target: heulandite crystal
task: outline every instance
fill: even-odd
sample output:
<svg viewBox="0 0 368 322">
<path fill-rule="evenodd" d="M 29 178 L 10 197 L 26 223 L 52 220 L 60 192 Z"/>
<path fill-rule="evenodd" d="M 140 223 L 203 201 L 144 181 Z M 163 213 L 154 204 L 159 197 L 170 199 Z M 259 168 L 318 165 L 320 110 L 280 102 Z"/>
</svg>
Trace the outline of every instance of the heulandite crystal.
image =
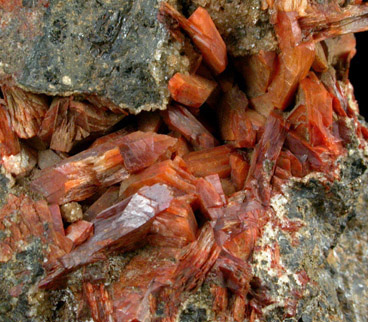
<svg viewBox="0 0 368 322">
<path fill-rule="evenodd" d="M 148 166 L 156 161 L 171 146 L 175 145 L 176 139 L 163 135 L 140 132 L 139 131 L 127 135 L 118 136 L 112 140 L 103 144 L 93 147 L 63 161 L 52 167 L 42 170 L 38 178 L 32 182 L 33 189 L 44 195 L 48 201 L 60 204 L 75 200 L 80 201 L 92 196 L 98 189 L 98 187 L 105 187 L 116 183 L 129 177 L 130 173 L 135 172 Z"/>
<path fill-rule="evenodd" d="M 125 116 L 106 112 L 106 111 L 87 103 L 77 102 L 70 98 L 55 98 L 44 117 L 38 132 L 38 136 L 49 145 L 51 149 L 64 152 L 69 152 L 75 143 L 84 139 L 94 132 L 102 132 L 110 128 Z"/>
<path fill-rule="evenodd" d="M 129 115 L 104 98 L 97 95 L 49 98 L 24 91 L 8 80 L 2 86 L 4 100 L 0 100 L 0 154 L 2 167 L 35 195 L 30 196 L 9 194 L 7 202 L 0 212 L 0 271 L 31 249 L 40 249 L 39 256 L 35 261 L 41 267 L 32 282 L 49 295 L 44 301 L 46 310 L 52 311 L 52 295 L 65 289 L 73 296 L 73 310 L 63 307 L 59 316 L 74 314 L 70 320 L 86 321 L 92 317 L 94 321 L 175 321 L 180 314 L 182 320 L 194 299 L 205 296 L 207 317 L 196 316 L 190 321 L 254 321 L 262 319 L 274 306 L 282 311 L 282 319 L 294 317 L 304 320 L 297 306 L 314 280 L 304 269 L 297 270 L 295 286 L 280 303 L 273 289 L 262 280 L 259 266 L 273 268 L 273 276 L 286 277 L 285 263 L 280 259 L 285 248 L 276 237 L 266 243 L 264 237 L 273 232 L 290 234 L 283 238 L 295 248 L 301 241 L 297 233 L 306 225 L 299 219 L 285 219 L 273 201 L 288 197 L 287 186 L 293 180 L 302 182 L 308 175 L 322 176 L 327 187 L 340 180 L 338 163 L 347 155 L 352 144 L 356 144 L 361 151 L 367 148 L 368 130 L 360 119 L 347 76 L 350 61 L 355 53 L 355 39 L 348 33 L 368 29 L 366 5 L 357 3 L 339 7 L 337 2 L 280 1 L 262 1 L 263 10 L 267 9 L 276 34 L 279 50 L 262 50 L 255 54 L 236 58 L 227 55 L 226 45 L 209 14 L 204 8 L 198 7 L 188 19 L 169 4 L 162 3 L 157 16 L 173 36 L 173 42 L 181 42 L 191 67 L 189 72 L 177 71 L 168 82 L 168 89 L 173 100 L 164 111 L 145 112 L 137 116 Z M 4 297 L 24 296 L 30 289 L 18 278 Z M 62 217 L 62 210 L 69 209 L 71 220 Z M 262 251 L 268 255 L 259 264 L 256 260 Z M 83 210 L 83 220 L 71 212 Z"/>
</svg>

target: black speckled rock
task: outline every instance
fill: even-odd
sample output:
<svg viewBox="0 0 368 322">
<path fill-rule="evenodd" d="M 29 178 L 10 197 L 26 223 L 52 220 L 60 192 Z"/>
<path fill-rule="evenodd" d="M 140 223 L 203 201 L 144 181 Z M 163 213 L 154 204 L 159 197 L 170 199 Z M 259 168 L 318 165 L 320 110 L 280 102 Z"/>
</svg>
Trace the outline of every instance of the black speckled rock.
<svg viewBox="0 0 368 322">
<path fill-rule="evenodd" d="M 3 205 L 6 198 L 8 188 L 7 187 L 8 181 L 9 181 L 6 177 L 1 174 L 0 175 L 0 206 L 2 206 Z"/>
<path fill-rule="evenodd" d="M 168 94 L 166 87 L 167 80 L 175 70 L 171 68 L 180 69 L 180 54 L 174 47 L 179 47 L 178 43 L 172 45 L 168 32 L 157 20 L 158 0 L 117 0 L 105 1 L 91 0 L 85 1 L 75 0 L 69 1 L 51 0 L 49 1 L 23 1 L 22 6 L 17 0 L 12 4 L 0 4 L 0 38 L 2 46 L 0 53 L 0 81 L 11 75 L 17 84 L 30 91 L 52 95 L 88 94 L 93 93 L 109 99 L 114 103 L 135 113 L 143 109 L 162 109 L 166 107 Z M 168 63 L 174 61 L 173 66 Z"/>
<path fill-rule="evenodd" d="M 42 262 L 42 245 L 38 239 L 34 239 L 25 251 L 19 253 L 11 260 L 5 263 L 0 263 L 0 270 L 2 278 L 0 280 L 0 322 L 15 321 L 38 321 L 30 318 L 30 311 L 32 304 L 37 298 L 32 301 L 32 299 L 28 297 L 29 293 L 33 293 L 35 288 L 36 282 L 43 273 Z"/>
<path fill-rule="evenodd" d="M 287 191 L 287 196 L 273 199 L 273 207 L 280 222 L 285 226 L 291 221 L 300 223 L 302 227 L 294 234 L 269 223 L 259 243 L 262 248 L 254 253 L 254 273 L 263 281 L 275 303 L 264 309 L 264 315 L 267 321 L 285 321 L 284 318 L 290 317 L 289 321 L 364 321 L 368 308 L 367 304 L 360 301 L 358 294 L 353 289 L 360 285 L 362 295 L 367 292 L 366 282 L 368 275 L 367 265 L 357 257 L 354 243 L 360 244 L 363 249 L 367 248 L 366 228 L 362 223 L 362 218 L 367 216 L 366 184 L 367 180 L 367 161 L 360 152 L 356 151 L 341 163 L 342 179 L 326 187 L 320 178 L 312 178 L 291 184 Z M 272 265 L 272 251 L 277 244 L 280 251 L 279 266 Z M 349 235 L 354 235 L 355 239 L 348 240 Z M 342 249 L 349 250 L 342 253 Z"/>
</svg>

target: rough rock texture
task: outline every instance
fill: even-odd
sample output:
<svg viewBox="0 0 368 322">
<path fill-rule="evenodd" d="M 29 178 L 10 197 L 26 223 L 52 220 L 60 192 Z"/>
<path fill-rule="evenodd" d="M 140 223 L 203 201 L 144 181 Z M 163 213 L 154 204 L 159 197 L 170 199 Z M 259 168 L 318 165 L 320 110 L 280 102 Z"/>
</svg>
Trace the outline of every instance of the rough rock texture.
<svg viewBox="0 0 368 322">
<path fill-rule="evenodd" d="M 142 109 L 162 109 L 166 107 L 168 95 L 166 88 L 167 77 L 172 76 L 174 64 L 178 70 L 180 56 L 178 51 L 180 45 L 171 43 L 167 31 L 157 20 L 158 0 L 99 1 L 95 0 L 79 1 L 44 0 L 46 1 L 0 1 L 0 38 L 2 46 L 0 53 L 0 80 L 11 74 L 18 85 L 30 91 L 52 95 L 69 95 L 77 93 L 92 93 L 103 96 L 123 108 L 127 108 L 134 113 Z M 184 71 L 186 61 L 182 60 Z"/>
<path fill-rule="evenodd" d="M 8 189 L 8 185 L 9 181 L 6 177 L 1 174 L 0 175 L 0 206 L 2 206 L 4 204 L 6 196 Z"/>
<path fill-rule="evenodd" d="M 0 322 L 11 321 L 23 321 L 32 320 L 26 316 L 29 316 L 32 305 L 30 300 L 28 298 L 28 293 L 32 294 L 37 280 L 43 274 L 42 264 L 39 259 L 42 258 L 42 245 L 39 240 L 34 240 L 34 242 L 28 246 L 27 250 L 17 254 L 15 258 L 6 263 L 1 263 L 0 266 L 1 273 L 3 277 L 0 282 L 1 291 L 0 292 Z M 11 289 L 15 292 L 14 297 L 10 296 L 6 290 L 8 290 Z M 39 296 L 36 300 L 42 299 Z M 17 285 L 19 289 L 17 291 Z"/>
<path fill-rule="evenodd" d="M 362 220 L 367 215 L 366 206 L 367 159 L 358 152 L 352 150 L 349 158 L 342 161 L 342 180 L 324 187 L 320 180 L 314 178 L 293 183 L 286 189 L 288 197 L 274 197 L 273 205 L 280 223 L 279 227 L 269 223 L 262 238 L 259 242 L 261 249 L 255 253 L 255 275 L 260 277 L 269 289 L 270 296 L 277 301 L 264 310 L 266 321 L 281 321 L 285 318 L 295 314 L 290 321 L 296 321 L 300 318 L 304 321 L 364 321 L 367 313 L 368 307 L 365 300 L 367 295 L 366 283 L 368 275 L 363 257 L 358 254 L 367 248 L 366 227 Z M 279 263 L 275 257 L 275 249 L 279 250 L 280 256 Z M 292 230 L 293 225 L 302 227 L 296 232 Z"/>
<path fill-rule="evenodd" d="M 225 41 L 228 49 L 232 55 L 237 56 L 256 53 L 260 50 L 268 51 L 273 50 L 277 47 L 276 39 L 267 11 L 261 10 L 263 1 L 257 0 L 237 0 L 233 1 L 223 0 L 181 0 L 183 7 L 188 13 L 192 13 L 196 7 L 201 6 L 208 10 Z"/>
</svg>

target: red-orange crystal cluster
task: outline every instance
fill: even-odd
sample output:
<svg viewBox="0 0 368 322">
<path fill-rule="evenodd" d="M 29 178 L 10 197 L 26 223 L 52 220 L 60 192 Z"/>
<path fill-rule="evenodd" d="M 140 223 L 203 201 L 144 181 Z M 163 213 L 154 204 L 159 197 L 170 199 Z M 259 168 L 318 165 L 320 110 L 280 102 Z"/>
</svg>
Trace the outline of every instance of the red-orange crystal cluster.
<svg viewBox="0 0 368 322">
<path fill-rule="evenodd" d="M 217 321 L 253 321 L 262 314 L 262 308 L 272 303 L 259 281 L 253 277 L 251 264 L 252 254 L 264 226 L 274 215 L 270 202 L 273 195 L 283 193 L 283 187 L 292 178 L 301 178 L 314 171 L 323 173 L 328 181 L 338 179 L 336 159 L 346 153 L 346 146 L 355 136 L 364 146 L 368 131 L 359 121 L 351 85 L 346 76 L 335 71 L 342 63 L 347 69 L 355 50 L 354 36 L 346 33 L 367 29 L 367 23 L 357 19 L 368 13 L 367 5 L 356 5 L 352 12 L 330 5 L 329 10 L 318 4 L 309 4 L 307 17 L 303 8 L 277 0 L 272 10 L 272 18 L 280 50 L 228 60 L 225 44 L 206 10 L 199 8 L 187 19 L 167 3 L 162 3 L 159 15 L 177 41 L 184 41 L 187 34 L 200 53 L 202 63 L 189 74 L 177 73 L 169 80 L 168 88 L 173 100 L 164 112 L 146 112 L 124 123 L 121 111 L 104 107 L 92 97 L 88 102 L 69 97 L 50 100 L 46 97 L 28 93 L 11 85 L 3 85 L 4 100 L 0 100 L 0 152 L 2 167 L 16 177 L 32 173 L 31 189 L 41 198 L 34 202 L 30 197 L 9 195 L 7 203 L 0 212 L 0 229 L 9 232 L 0 243 L 0 262 L 7 262 L 27 245 L 33 235 L 45 244 L 45 274 L 39 284 L 40 289 L 64 287 L 70 273 L 92 263 L 104 261 L 113 254 L 139 250 L 111 284 L 97 278 L 83 280 L 82 296 L 94 321 L 174 321 L 181 304 L 205 282 L 210 288 L 213 312 Z M 85 217 L 68 225 L 63 222 L 61 207 L 72 202 L 81 202 Z M 54 156 L 55 164 L 41 165 L 39 152 L 48 149 Z M 272 6 L 273 1 L 266 1 L 265 6 Z M 38 169 L 34 160 L 38 153 Z"/>
</svg>

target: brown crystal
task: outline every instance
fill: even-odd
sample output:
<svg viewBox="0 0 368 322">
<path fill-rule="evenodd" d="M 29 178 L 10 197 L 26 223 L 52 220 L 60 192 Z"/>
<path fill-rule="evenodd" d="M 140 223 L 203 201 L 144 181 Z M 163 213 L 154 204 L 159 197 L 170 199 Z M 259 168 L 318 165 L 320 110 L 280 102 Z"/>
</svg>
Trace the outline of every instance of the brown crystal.
<svg viewBox="0 0 368 322">
<path fill-rule="evenodd" d="M 20 151 L 20 146 L 18 138 L 15 134 L 12 128 L 9 115 L 5 107 L 4 102 L 0 100 L 0 156 L 17 155 Z"/>
<path fill-rule="evenodd" d="M 200 7 L 195 11 L 189 19 L 187 19 L 183 16 L 170 5 L 167 3 L 163 2 L 160 9 L 161 14 L 169 16 L 178 22 L 180 26 L 191 38 L 195 44 L 200 50 L 206 63 L 217 73 L 223 72 L 227 64 L 227 59 L 226 46 L 219 33 L 210 16 L 206 10 Z"/>
<path fill-rule="evenodd" d="M 53 263 L 52 267 L 47 273 L 46 277 L 40 282 L 39 286 L 43 288 L 49 288 L 55 286 L 59 279 L 69 272 L 76 269 L 81 266 L 106 258 L 106 254 L 115 250 L 128 251 L 136 248 L 144 243 L 144 238 L 149 231 L 155 216 L 168 208 L 173 198 L 172 193 L 167 186 L 158 184 L 151 187 L 143 188 L 131 197 L 116 204 L 102 212 L 92 221 L 94 229 L 94 233 L 92 237 L 68 254 L 57 259 L 57 262 Z"/>
<path fill-rule="evenodd" d="M 89 221 L 92 221 L 99 213 L 113 205 L 118 201 L 119 197 L 119 192 L 120 188 L 117 186 L 111 186 L 88 208 L 84 214 L 84 218 Z"/>
<path fill-rule="evenodd" d="M 240 58 L 236 62 L 238 66 L 245 81 L 246 91 L 247 95 L 252 98 L 265 94 L 268 87 L 274 75 L 276 68 L 276 52 L 267 52 L 261 51 L 257 54 Z"/>
<path fill-rule="evenodd" d="M 177 102 L 189 107 L 199 108 L 207 99 L 213 91 L 217 85 L 216 83 L 212 81 L 196 75 L 188 75 L 177 73 L 169 80 L 168 87 L 172 98 Z"/>
<path fill-rule="evenodd" d="M 170 128 L 178 132 L 184 136 L 196 149 L 204 149 L 213 147 L 217 145 L 217 141 L 209 131 L 185 108 L 179 105 L 173 106 L 168 106 L 167 110 L 163 111 L 162 113 L 164 121 Z"/>
<path fill-rule="evenodd" d="M 10 173 L 16 177 L 23 177 L 30 173 L 36 165 L 37 161 L 37 153 L 26 145 L 20 144 L 20 152 L 14 155 L 2 156 L 2 164 L 5 170 Z"/>
<path fill-rule="evenodd" d="M 244 187 L 245 181 L 248 175 L 249 168 L 249 164 L 240 153 L 235 152 L 230 155 L 229 162 L 231 169 L 231 179 L 235 186 L 237 190 L 238 191 L 242 189 Z"/>
<path fill-rule="evenodd" d="M 203 177 L 213 174 L 217 174 L 221 177 L 227 177 L 230 173 L 231 169 L 229 163 L 229 153 L 232 149 L 228 146 L 224 145 L 210 149 L 199 151 L 191 152 L 185 155 L 183 158 L 187 165 L 189 170 L 192 174 L 196 176 Z"/>
<path fill-rule="evenodd" d="M 129 177 L 130 174 L 146 167 L 153 163 L 171 146 L 175 145 L 176 139 L 163 135 L 141 132 L 137 131 L 127 135 L 120 135 L 112 140 L 84 151 L 74 156 L 64 160 L 52 167 L 42 170 L 40 177 L 32 181 L 32 188 L 46 197 L 49 202 L 62 204 L 71 201 L 78 201 L 83 200 L 93 195 L 99 187 L 109 186 Z"/>
<path fill-rule="evenodd" d="M 55 98 L 45 116 L 38 132 L 39 137 L 50 144 L 51 149 L 64 152 L 69 152 L 75 143 L 89 136 L 91 133 L 106 130 L 123 118 L 123 115 L 117 115 L 112 113 L 108 113 L 90 104 L 76 101 L 71 97 L 69 98 Z"/>
<path fill-rule="evenodd" d="M 1 88 L 4 95 L 4 99 L 10 116 L 13 129 L 19 138 L 27 139 L 36 136 L 41 125 L 41 123 L 49 106 L 45 97 L 24 91 L 18 87 L 3 85 Z"/>
<path fill-rule="evenodd" d="M 195 240 L 197 231 L 197 222 L 191 207 L 191 197 L 188 198 L 177 198 L 173 200 L 168 209 L 156 216 L 149 233 L 147 237 L 149 244 L 157 246 L 182 247 Z"/>
<path fill-rule="evenodd" d="M 221 214 L 221 210 L 223 206 L 227 203 L 225 195 L 222 188 L 220 180 L 218 175 L 217 175 L 206 176 L 208 177 L 198 179 L 196 186 L 201 210 L 208 220 L 216 220 Z"/>
<path fill-rule="evenodd" d="M 93 233 L 93 224 L 84 220 L 80 220 L 73 223 L 67 227 L 66 232 L 66 237 L 70 239 L 73 243 L 74 247 L 75 247 L 81 244 L 87 240 Z"/>
<path fill-rule="evenodd" d="M 244 188 L 251 192 L 255 199 L 261 201 L 264 205 L 268 205 L 270 198 L 270 182 L 276 165 L 276 161 L 278 158 L 285 140 L 286 134 L 285 121 L 282 116 L 273 112 L 269 117 L 266 123 L 264 132 L 253 153 L 247 178 Z"/>
<path fill-rule="evenodd" d="M 239 148 L 249 148 L 255 146 L 256 136 L 256 132 L 251 121 L 247 116 L 246 112 L 248 107 L 248 100 L 244 92 L 242 92 L 236 85 L 233 88 L 226 92 L 223 96 L 220 104 L 218 110 L 221 133 L 222 139 Z"/>
<path fill-rule="evenodd" d="M 191 194 L 195 193 L 195 178 L 187 170 L 186 165 L 183 160 L 178 157 L 173 160 L 167 160 L 157 163 L 142 171 L 136 174 L 132 175 L 121 184 L 121 195 L 125 198 L 137 192 L 141 187 L 148 186 L 158 183 L 166 184 L 175 189 L 182 194 Z"/>
<path fill-rule="evenodd" d="M 0 262 L 7 262 L 18 253 L 24 251 L 32 241 L 32 237 L 40 239 L 41 243 L 46 246 L 43 251 L 46 258 L 51 261 L 70 252 L 73 244 L 71 240 L 65 237 L 64 231 L 60 223 L 62 223 L 60 213 L 51 211 L 44 200 L 35 201 L 24 195 L 17 196 L 9 194 L 6 205 L 0 211 L 0 229 L 7 232 L 7 236 L 0 243 Z M 10 224 L 5 227 L 4 223 Z"/>
</svg>

